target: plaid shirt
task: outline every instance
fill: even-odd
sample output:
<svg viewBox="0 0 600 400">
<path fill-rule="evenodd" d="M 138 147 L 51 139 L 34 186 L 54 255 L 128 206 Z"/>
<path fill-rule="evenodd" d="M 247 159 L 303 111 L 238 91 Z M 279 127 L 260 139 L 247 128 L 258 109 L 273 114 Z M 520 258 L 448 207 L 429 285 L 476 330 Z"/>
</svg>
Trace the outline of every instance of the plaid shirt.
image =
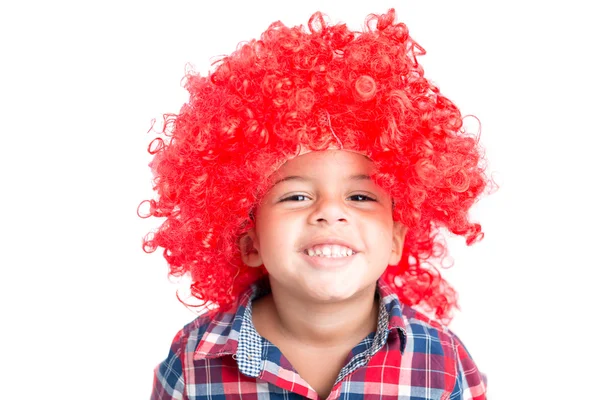
<svg viewBox="0 0 600 400">
<path fill-rule="evenodd" d="M 154 383 L 151 399 L 223 400 L 228 399 L 319 399 L 318 394 L 297 372 L 277 347 L 257 333 L 252 322 L 251 303 L 270 291 L 266 280 L 250 287 L 240 298 L 237 309 L 219 313 L 211 319 L 201 316 L 183 328 L 175 337 L 168 356 L 155 370 Z M 366 398 L 415 400 L 436 399 L 485 399 L 485 377 L 480 373 L 463 344 L 453 333 L 443 326 L 399 302 L 398 297 L 379 279 L 377 289 L 380 300 L 377 330 L 358 343 L 349 354 L 328 398 L 349 400 Z"/>
</svg>

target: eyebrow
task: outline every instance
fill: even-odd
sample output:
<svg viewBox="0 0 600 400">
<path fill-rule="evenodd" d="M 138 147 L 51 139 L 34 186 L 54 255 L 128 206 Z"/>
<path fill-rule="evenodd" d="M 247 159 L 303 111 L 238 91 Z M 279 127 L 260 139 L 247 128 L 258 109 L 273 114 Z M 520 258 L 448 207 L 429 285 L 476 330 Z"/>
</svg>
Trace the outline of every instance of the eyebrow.
<svg viewBox="0 0 600 400">
<path fill-rule="evenodd" d="M 293 175 L 291 176 L 285 177 L 275 182 L 273 185 L 274 186 L 282 182 L 295 180 L 298 181 L 302 181 L 304 182 L 309 181 L 313 181 L 313 179 L 305 177 Z M 371 180 L 371 177 L 369 175 L 361 174 L 356 174 L 348 177 L 346 179 L 353 181 Z"/>
</svg>

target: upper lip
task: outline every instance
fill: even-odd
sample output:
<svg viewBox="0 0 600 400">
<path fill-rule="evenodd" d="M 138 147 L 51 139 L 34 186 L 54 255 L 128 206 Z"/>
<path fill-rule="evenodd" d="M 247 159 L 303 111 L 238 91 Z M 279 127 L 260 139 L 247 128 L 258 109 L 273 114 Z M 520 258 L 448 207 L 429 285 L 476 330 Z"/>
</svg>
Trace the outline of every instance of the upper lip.
<svg viewBox="0 0 600 400">
<path fill-rule="evenodd" d="M 338 245 L 346 247 L 351 249 L 355 253 L 359 252 L 353 245 L 342 239 L 333 237 L 323 237 L 321 238 L 316 238 L 312 239 L 309 243 L 304 246 L 301 251 L 304 251 L 315 246 L 320 245 Z"/>
</svg>

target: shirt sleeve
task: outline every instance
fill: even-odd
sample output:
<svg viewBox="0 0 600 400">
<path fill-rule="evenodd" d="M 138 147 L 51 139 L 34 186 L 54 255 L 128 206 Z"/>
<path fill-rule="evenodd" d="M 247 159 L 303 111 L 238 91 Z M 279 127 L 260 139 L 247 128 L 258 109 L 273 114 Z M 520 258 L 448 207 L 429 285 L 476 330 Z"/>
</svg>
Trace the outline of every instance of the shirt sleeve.
<svg viewBox="0 0 600 400">
<path fill-rule="evenodd" d="M 151 396 L 151 400 L 182 400 L 185 398 L 184 393 L 185 384 L 182 369 L 183 362 L 181 357 L 182 353 L 181 338 L 181 331 L 173 341 L 167 358 L 156 367 L 154 373 L 153 387 Z"/>
<path fill-rule="evenodd" d="M 486 376 L 479 371 L 472 358 L 464 345 L 457 336 L 452 335 L 455 344 L 455 348 L 457 365 L 457 375 L 454 389 L 450 397 L 451 400 L 486 400 L 487 382 Z"/>
</svg>

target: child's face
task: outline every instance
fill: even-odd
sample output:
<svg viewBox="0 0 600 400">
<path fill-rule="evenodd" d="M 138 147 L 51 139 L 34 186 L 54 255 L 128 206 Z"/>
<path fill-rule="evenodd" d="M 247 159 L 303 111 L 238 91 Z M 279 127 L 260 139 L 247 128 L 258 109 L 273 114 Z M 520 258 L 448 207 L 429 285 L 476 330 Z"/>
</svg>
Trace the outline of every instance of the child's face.
<svg viewBox="0 0 600 400">
<path fill-rule="evenodd" d="M 256 213 L 256 227 L 248 233 L 255 251 L 242 256 L 247 265 L 257 266 L 264 264 L 270 275 L 271 284 L 281 286 L 287 293 L 316 301 L 340 301 L 348 299 L 372 287 L 389 264 L 397 264 L 400 259 L 406 228 L 392 219 L 391 199 L 387 193 L 368 178 L 373 171 L 372 161 L 360 154 L 338 150 L 329 150 L 307 153 L 288 161 L 272 177 L 274 185 L 265 196 Z M 336 258 L 326 258 L 307 254 L 309 248 L 328 252 L 316 245 L 341 239 L 357 254 Z"/>
</svg>

